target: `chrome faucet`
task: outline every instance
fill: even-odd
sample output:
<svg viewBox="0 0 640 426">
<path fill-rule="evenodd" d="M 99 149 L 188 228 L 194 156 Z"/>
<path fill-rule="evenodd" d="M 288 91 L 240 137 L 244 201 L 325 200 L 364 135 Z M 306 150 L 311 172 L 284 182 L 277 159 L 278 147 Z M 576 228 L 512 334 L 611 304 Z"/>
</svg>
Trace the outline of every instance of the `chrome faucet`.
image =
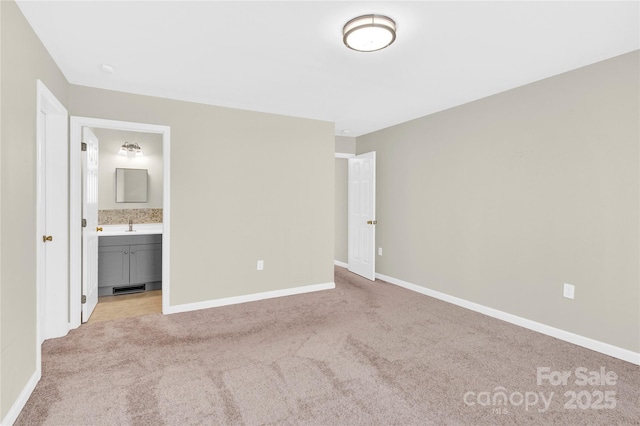
<svg viewBox="0 0 640 426">
<path fill-rule="evenodd" d="M 132 219 L 129 219 L 129 230 L 127 231 L 132 232 L 133 230 L 133 223 Z"/>
</svg>

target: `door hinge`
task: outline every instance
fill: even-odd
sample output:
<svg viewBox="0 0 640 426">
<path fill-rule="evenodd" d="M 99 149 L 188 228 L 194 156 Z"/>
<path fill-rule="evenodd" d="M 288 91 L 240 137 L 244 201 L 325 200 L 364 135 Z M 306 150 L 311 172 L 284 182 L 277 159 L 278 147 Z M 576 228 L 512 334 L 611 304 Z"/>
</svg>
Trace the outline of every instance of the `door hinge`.
<svg viewBox="0 0 640 426">
<path fill-rule="evenodd" d="M 81 142 L 81 151 L 87 151 L 87 144 L 83 142 L 82 144 Z"/>
<path fill-rule="evenodd" d="M 82 221 L 82 227 L 86 227 L 87 225 L 87 220 L 83 218 Z"/>
<path fill-rule="evenodd" d="M 86 295 L 82 295 L 81 299 L 81 303 L 84 304 L 88 303 L 87 302 L 86 297 Z"/>
</svg>

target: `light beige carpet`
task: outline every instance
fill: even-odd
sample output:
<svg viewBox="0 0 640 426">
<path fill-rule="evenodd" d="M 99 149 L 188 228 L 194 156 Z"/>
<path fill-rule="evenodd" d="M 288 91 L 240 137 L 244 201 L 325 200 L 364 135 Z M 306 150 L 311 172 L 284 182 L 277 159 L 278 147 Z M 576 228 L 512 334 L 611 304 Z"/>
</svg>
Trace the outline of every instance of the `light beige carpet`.
<svg viewBox="0 0 640 426">
<path fill-rule="evenodd" d="M 85 325 L 63 338 L 46 341 L 43 347 L 43 377 L 15 424 L 82 425 L 293 424 L 335 425 L 410 424 L 581 424 L 637 425 L 640 418 L 640 367 L 496 320 L 380 281 L 372 283 L 336 267 L 335 290 L 174 315 L 152 315 Z M 552 379 L 561 371 L 572 372 L 565 384 L 536 383 L 538 368 L 543 368 Z M 608 384 L 581 384 L 582 366 L 586 374 L 606 371 Z"/>
</svg>

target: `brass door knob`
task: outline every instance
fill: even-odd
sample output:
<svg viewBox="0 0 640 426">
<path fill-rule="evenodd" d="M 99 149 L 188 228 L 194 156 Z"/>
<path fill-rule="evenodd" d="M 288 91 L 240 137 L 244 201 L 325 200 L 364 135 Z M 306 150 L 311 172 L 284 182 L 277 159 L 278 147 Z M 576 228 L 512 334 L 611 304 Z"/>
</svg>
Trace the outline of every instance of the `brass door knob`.
<svg viewBox="0 0 640 426">
<path fill-rule="evenodd" d="M 368 223 L 366 224 L 375 225 L 377 224 L 377 220 L 370 220 L 366 222 Z"/>
<path fill-rule="evenodd" d="M 101 227 L 96 227 L 96 231 L 99 232 L 103 231 L 103 228 Z"/>
<path fill-rule="evenodd" d="M 42 240 L 43 238 L 43 242 L 52 241 L 52 236 L 49 236 L 43 235 Z"/>
</svg>

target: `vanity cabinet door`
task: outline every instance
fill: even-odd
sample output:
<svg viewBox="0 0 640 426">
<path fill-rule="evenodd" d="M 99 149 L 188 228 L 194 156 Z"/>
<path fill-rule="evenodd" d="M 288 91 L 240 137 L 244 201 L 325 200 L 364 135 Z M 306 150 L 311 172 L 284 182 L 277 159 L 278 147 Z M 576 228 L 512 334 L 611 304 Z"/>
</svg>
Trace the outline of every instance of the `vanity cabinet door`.
<svg viewBox="0 0 640 426">
<path fill-rule="evenodd" d="M 128 285 L 130 276 L 130 263 L 129 246 L 100 246 L 98 258 L 98 283 L 99 287 Z"/>
<path fill-rule="evenodd" d="M 130 284 L 146 283 L 162 281 L 162 244 L 146 244 L 144 245 L 134 245 L 130 246 Z"/>
</svg>

